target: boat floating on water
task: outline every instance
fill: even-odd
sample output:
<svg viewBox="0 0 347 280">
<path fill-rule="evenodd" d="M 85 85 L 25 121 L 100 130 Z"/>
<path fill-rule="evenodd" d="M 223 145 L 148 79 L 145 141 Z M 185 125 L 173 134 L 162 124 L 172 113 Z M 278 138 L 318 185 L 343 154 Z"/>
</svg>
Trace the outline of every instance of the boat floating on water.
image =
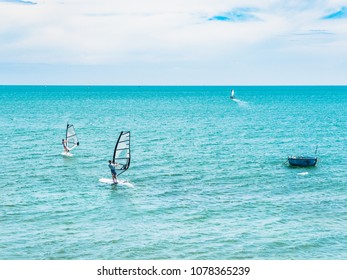
<svg viewBox="0 0 347 280">
<path fill-rule="evenodd" d="M 288 161 L 291 166 L 297 166 L 304 167 L 315 166 L 318 160 L 318 158 L 317 157 L 313 157 L 295 156 L 288 156 Z"/>
<path fill-rule="evenodd" d="M 318 159 L 316 156 L 288 156 L 288 161 L 291 166 L 307 167 L 311 166 L 315 166 L 317 163 Z M 317 146 L 315 151 L 315 155 L 317 154 L 317 152 L 318 146 Z"/>
</svg>

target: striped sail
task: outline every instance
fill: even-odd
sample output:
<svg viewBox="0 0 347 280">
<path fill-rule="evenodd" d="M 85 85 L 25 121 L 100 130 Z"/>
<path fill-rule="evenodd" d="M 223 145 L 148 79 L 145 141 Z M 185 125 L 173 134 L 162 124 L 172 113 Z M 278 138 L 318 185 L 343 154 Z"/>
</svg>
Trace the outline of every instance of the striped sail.
<svg viewBox="0 0 347 280">
<path fill-rule="evenodd" d="M 67 124 L 66 133 L 66 146 L 70 151 L 75 148 L 79 145 L 79 142 L 73 125 L 71 124 Z"/>
<path fill-rule="evenodd" d="M 114 150 L 113 159 L 113 164 L 114 162 L 116 168 L 117 174 L 118 175 L 124 172 L 129 168 L 130 164 L 130 131 L 122 131 L 119 137 Z"/>
</svg>

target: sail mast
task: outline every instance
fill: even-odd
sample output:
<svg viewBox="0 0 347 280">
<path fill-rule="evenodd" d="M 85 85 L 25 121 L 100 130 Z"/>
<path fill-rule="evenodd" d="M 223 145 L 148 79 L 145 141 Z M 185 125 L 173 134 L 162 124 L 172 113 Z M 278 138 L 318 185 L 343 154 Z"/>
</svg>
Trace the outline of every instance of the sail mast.
<svg viewBox="0 0 347 280">
<path fill-rule="evenodd" d="M 117 150 L 118 143 L 119 143 L 122 136 L 123 131 L 122 131 L 119 136 L 115 147 L 113 155 L 113 159 L 112 163 L 114 164 L 115 163 L 115 159 Z"/>
<path fill-rule="evenodd" d="M 67 142 L 68 135 L 68 131 L 69 125 L 67 121 L 66 130 L 66 135 L 65 139 Z"/>
</svg>

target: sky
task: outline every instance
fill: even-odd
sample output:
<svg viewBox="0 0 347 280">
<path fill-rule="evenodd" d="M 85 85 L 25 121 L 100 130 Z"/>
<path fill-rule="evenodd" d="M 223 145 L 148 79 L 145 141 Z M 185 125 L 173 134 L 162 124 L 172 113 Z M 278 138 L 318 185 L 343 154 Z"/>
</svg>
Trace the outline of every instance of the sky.
<svg viewBox="0 0 347 280">
<path fill-rule="evenodd" d="M 0 85 L 18 84 L 57 85 L 325 85 L 347 85 L 347 0 L 169 0 L 0 0 Z"/>
</svg>

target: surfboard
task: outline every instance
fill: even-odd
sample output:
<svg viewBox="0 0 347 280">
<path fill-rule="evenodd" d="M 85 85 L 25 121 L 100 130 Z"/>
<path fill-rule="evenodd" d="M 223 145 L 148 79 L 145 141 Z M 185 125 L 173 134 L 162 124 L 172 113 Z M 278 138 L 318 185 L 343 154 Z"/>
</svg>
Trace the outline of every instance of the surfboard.
<svg viewBox="0 0 347 280">
<path fill-rule="evenodd" d="M 101 178 L 100 177 L 99 182 L 107 184 L 117 184 L 115 183 L 114 183 L 112 179 L 108 178 Z"/>
<path fill-rule="evenodd" d="M 65 152 L 65 151 L 61 153 L 62 156 L 71 157 L 74 155 L 68 152 Z"/>
<path fill-rule="evenodd" d="M 126 186 L 131 188 L 135 187 L 130 183 L 131 182 L 125 181 L 118 179 L 118 183 L 114 183 L 112 179 L 110 178 L 101 178 L 100 177 L 99 182 L 110 185 L 115 185 Z"/>
</svg>

